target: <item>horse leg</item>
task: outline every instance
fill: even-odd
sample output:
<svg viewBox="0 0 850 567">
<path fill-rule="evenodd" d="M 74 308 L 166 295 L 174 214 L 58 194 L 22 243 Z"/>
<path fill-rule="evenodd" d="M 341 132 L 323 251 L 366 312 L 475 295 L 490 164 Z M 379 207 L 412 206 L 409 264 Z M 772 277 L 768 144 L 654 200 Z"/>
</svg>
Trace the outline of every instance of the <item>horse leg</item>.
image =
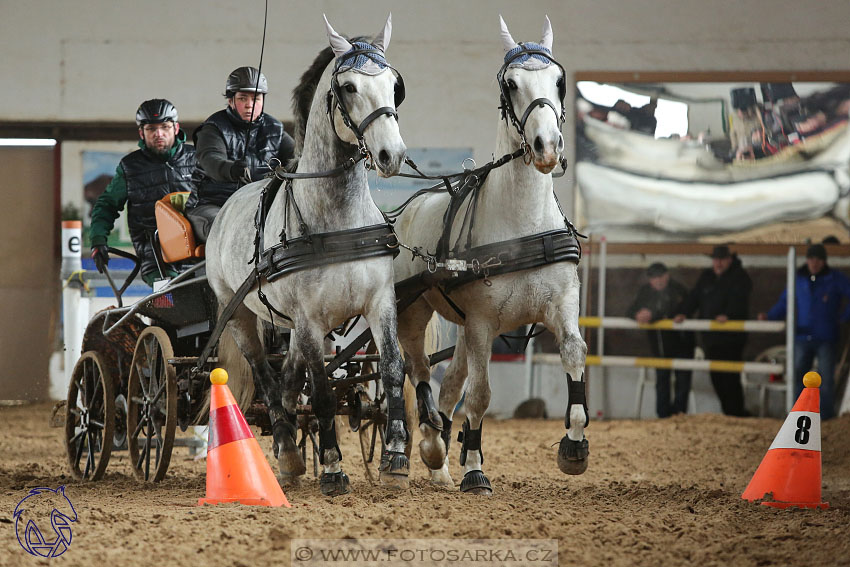
<svg viewBox="0 0 850 567">
<path fill-rule="evenodd" d="M 454 486 L 448 467 L 449 460 L 448 451 L 450 447 L 452 432 L 452 417 L 455 409 L 462 396 L 464 383 L 467 375 L 467 366 L 466 349 L 464 335 L 464 327 L 460 326 L 458 330 L 458 335 L 453 358 L 444 375 L 439 398 L 440 416 L 442 424 L 441 432 L 431 428 L 423 429 L 423 435 L 428 439 L 431 446 L 442 446 L 443 450 L 440 467 L 430 467 L 431 482 L 436 485 L 450 487 Z"/>
<path fill-rule="evenodd" d="M 319 423 L 319 461 L 323 466 L 323 472 L 320 478 L 320 489 L 325 496 L 335 496 L 349 493 L 349 478 L 341 469 L 342 454 L 338 444 L 335 420 L 337 405 L 337 398 L 326 375 L 323 352 L 324 335 L 313 333 L 307 326 L 296 323 L 294 334 L 294 343 L 297 347 L 299 355 L 303 357 L 312 388 L 311 395 L 312 409 Z"/>
<path fill-rule="evenodd" d="M 441 416 L 434 400 L 430 384 L 430 365 L 425 350 L 425 332 L 434 311 L 422 300 L 418 300 L 398 315 L 399 341 L 404 352 L 405 373 L 409 376 L 416 389 L 416 395 L 419 418 L 419 428 L 423 438 L 419 445 L 421 459 L 430 469 L 440 469 L 445 458 L 446 448 L 439 434 L 443 430 Z"/>
<path fill-rule="evenodd" d="M 573 475 L 582 474 L 588 467 L 588 442 L 584 435 L 584 430 L 589 422 L 589 418 L 586 400 L 586 383 L 584 379 L 585 362 L 587 347 L 580 334 L 578 324 L 579 287 L 577 277 L 575 286 L 570 286 L 570 290 L 562 303 L 554 307 L 546 313 L 545 325 L 554 332 L 558 341 L 562 365 L 566 375 L 568 386 L 568 403 L 565 418 L 567 433 L 561 440 L 558 451 L 558 466 L 563 473 Z"/>
<path fill-rule="evenodd" d="M 281 447 L 286 447 L 289 440 L 294 438 L 294 426 L 290 433 L 290 423 L 294 423 L 294 413 L 289 417 L 282 405 L 282 391 L 278 380 L 265 355 L 264 348 L 257 331 L 257 316 L 243 305 L 236 310 L 228 323 L 228 328 L 237 345 L 251 366 L 256 390 L 268 409 L 273 432 L 275 453 L 281 466 L 281 473 L 284 477 L 302 475 L 307 470 L 298 454 L 300 465 L 287 463 L 285 467 L 281 460 Z M 294 446 L 294 440 L 290 443 Z"/>
<path fill-rule="evenodd" d="M 489 405 L 491 391 L 489 383 L 488 367 L 494 333 L 485 322 L 468 318 L 465 326 L 466 356 L 469 375 L 468 373 L 465 404 L 467 417 L 462 427 L 462 433 L 459 439 L 462 443 L 459 462 L 464 468 L 464 476 L 460 487 L 460 491 L 480 495 L 492 495 L 492 487 L 482 469 L 484 459 L 481 442 L 482 424 L 484 415 Z"/>
<path fill-rule="evenodd" d="M 404 382 L 403 364 L 397 341 L 398 333 L 394 291 L 392 287 L 388 287 L 386 292 L 375 297 L 364 314 L 372 330 L 373 336 L 380 355 L 379 370 L 383 387 L 387 397 L 387 422 L 385 434 L 386 448 L 382 455 L 379 470 L 379 477 L 382 483 L 393 488 L 409 488 L 409 459 L 405 452 L 410 433 L 407 428 L 403 390 Z"/>
<path fill-rule="evenodd" d="M 290 347 L 281 369 L 281 374 L 283 378 L 283 407 L 284 419 L 276 423 L 273 430 L 275 437 L 275 452 L 278 462 L 281 480 L 286 484 L 294 482 L 298 476 L 303 475 L 307 470 L 297 443 L 297 403 L 306 381 L 306 366 L 294 338 L 290 342 Z"/>
</svg>

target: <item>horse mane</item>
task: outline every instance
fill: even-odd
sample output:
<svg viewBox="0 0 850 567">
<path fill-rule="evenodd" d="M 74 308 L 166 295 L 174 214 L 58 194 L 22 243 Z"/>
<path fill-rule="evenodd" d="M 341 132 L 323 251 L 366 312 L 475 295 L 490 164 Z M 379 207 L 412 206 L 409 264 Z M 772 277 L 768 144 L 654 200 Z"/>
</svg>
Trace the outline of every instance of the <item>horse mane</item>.
<svg viewBox="0 0 850 567">
<path fill-rule="evenodd" d="M 306 127 L 313 99 L 320 80 L 326 68 L 335 57 L 332 49 L 329 45 L 319 52 L 312 64 L 302 75 L 298 85 L 293 89 L 292 100 L 292 107 L 295 120 L 295 128 L 294 137 L 296 158 L 300 157 L 306 132 Z M 352 44 L 356 41 L 370 41 L 362 36 L 349 40 Z"/>
</svg>

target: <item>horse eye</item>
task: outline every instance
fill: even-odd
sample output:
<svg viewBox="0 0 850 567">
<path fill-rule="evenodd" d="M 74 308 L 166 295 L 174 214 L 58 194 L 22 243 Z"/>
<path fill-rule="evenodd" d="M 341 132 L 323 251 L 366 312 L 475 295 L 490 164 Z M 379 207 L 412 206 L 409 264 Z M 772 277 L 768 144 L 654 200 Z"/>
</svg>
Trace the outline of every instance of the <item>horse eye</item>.
<svg viewBox="0 0 850 567">
<path fill-rule="evenodd" d="M 564 80 L 563 75 L 561 78 L 560 76 L 556 82 L 556 84 L 557 88 L 561 89 L 564 85 Z"/>
<path fill-rule="evenodd" d="M 356 87 L 353 84 L 349 83 L 343 86 L 343 87 L 347 93 L 356 93 L 357 91 Z"/>
<path fill-rule="evenodd" d="M 508 79 L 506 82 L 507 85 L 510 90 L 517 90 L 517 88 L 518 88 L 516 84 L 512 79 Z"/>
</svg>

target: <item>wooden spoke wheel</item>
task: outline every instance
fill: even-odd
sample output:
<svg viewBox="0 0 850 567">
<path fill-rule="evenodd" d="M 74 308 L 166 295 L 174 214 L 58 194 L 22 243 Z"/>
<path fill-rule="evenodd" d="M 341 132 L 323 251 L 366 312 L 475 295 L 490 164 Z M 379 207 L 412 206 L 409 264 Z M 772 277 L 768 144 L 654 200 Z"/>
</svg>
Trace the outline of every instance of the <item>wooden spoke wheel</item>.
<svg viewBox="0 0 850 567">
<path fill-rule="evenodd" d="M 139 336 L 134 353 L 129 376 L 127 402 L 127 441 L 131 464 L 134 473 L 140 480 L 158 482 L 164 478 L 169 464 L 174 441 L 177 418 L 177 385 L 175 368 L 166 361 L 174 355 L 168 334 L 159 327 L 148 327 Z"/>
<path fill-rule="evenodd" d="M 67 397 L 65 423 L 65 446 L 72 475 L 77 479 L 98 480 L 103 476 L 111 454 L 114 425 L 114 394 L 112 377 L 102 356 L 97 351 L 88 351 L 83 354 L 73 369 Z"/>
<path fill-rule="evenodd" d="M 371 484 L 376 484 L 377 480 L 376 464 L 375 459 L 377 449 L 378 463 L 386 446 L 385 441 L 385 429 L 387 422 L 386 412 L 382 409 L 385 399 L 381 380 L 378 378 L 372 382 L 358 386 L 354 394 L 358 398 L 350 404 L 352 411 L 357 407 L 357 419 L 350 421 L 351 429 L 359 434 L 360 447 L 367 478 Z M 407 424 L 409 435 L 405 448 L 405 453 L 410 459 L 413 443 L 413 433 L 418 423 L 418 415 L 416 409 L 416 396 L 415 389 L 405 376 L 403 391 Z M 366 351 L 369 354 L 377 353 L 377 347 L 373 339 L 367 346 Z M 364 363 L 362 374 L 374 372 L 372 363 Z M 365 420 L 361 420 L 361 415 L 370 416 Z M 380 439 L 380 448 L 376 446 Z"/>
<path fill-rule="evenodd" d="M 357 392 L 363 412 L 371 416 L 360 424 L 358 431 L 361 453 L 367 478 L 371 484 L 377 484 L 377 464 L 385 447 L 384 430 L 386 426 L 386 416 L 380 409 L 380 404 L 383 399 L 382 388 L 379 380 L 367 385 L 367 389 L 361 389 Z M 380 440 L 380 447 L 376 446 Z"/>
</svg>

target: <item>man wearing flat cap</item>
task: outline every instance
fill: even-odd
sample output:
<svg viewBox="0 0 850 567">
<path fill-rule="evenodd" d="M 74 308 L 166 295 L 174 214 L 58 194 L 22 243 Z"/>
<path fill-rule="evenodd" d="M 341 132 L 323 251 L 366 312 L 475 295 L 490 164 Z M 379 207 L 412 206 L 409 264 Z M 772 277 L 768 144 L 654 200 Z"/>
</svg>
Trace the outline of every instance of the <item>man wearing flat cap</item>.
<svg viewBox="0 0 850 567">
<path fill-rule="evenodd" d="M 637 295 L 626 315 L 640 323 L 647 323 L 672 317 L 677 313 L 676 309 L 687 295 L 686 287 L 671 277 L 664 263 L 657 262 L 650 265 L 646 271 L 647 283 L 640 287 Z M 663 418 L 680 413 L 687 413 L 687 404 L 691 386 L 692 371 L 677 369 L 675 373 L 675 383 L 673 399 L 671 405 L 671 369 L 656 368 L 656 411 L 659 418 Z M 663 358 L 693 358 L 694 350 L 693 333 L 676 330 L 663 330 L 649 329 L 647 335 L 653 356 Z"/>
<path fill-rule="evenodd" d="M 817 360 L 817 367 L 822 379 L 820 390 L 821 418 L 825 420 L 835 416 L 835 388 L 834 371 L 841 324 L 850 321 L 850 280 L 844 274 L 828 267 L 826 248 L 821 244 L 814 244 L 808 248 L 805 263 L 797 271 L 795 279 L 795 304 L 796 308 L 794 358 L 794 394 L 797 398 L 803 389 L 802 376 L 812 368 L 815 357 Z M 776 304 L 765 314 L 760 314 L 758 319 L 783 320 L 787 317 L 787 288 Z"/>
<path fill-rule="evenodd" d="M 678 323 L 697 312 L 700 319 L 712 319 L 722 323 L 728 320 L 744 320 L 748 318 L 749 298 L 752 287 L 751 279 L 742 266 L 740 259 L 725 245 L 714 246 L 711 256 L 713 266 L 702 272 L 694 287 L 679 307 L 675 319 Z M 711 371 L 710 377 L 724 414 L 735 416 L 750 416 L 745 408 L 743 390 L 739 373 Z M 721 331 L 702 333 L 701 338 L 707 360 L 741 361 L 747 337 L 746 333 Z"/>
</svg>

